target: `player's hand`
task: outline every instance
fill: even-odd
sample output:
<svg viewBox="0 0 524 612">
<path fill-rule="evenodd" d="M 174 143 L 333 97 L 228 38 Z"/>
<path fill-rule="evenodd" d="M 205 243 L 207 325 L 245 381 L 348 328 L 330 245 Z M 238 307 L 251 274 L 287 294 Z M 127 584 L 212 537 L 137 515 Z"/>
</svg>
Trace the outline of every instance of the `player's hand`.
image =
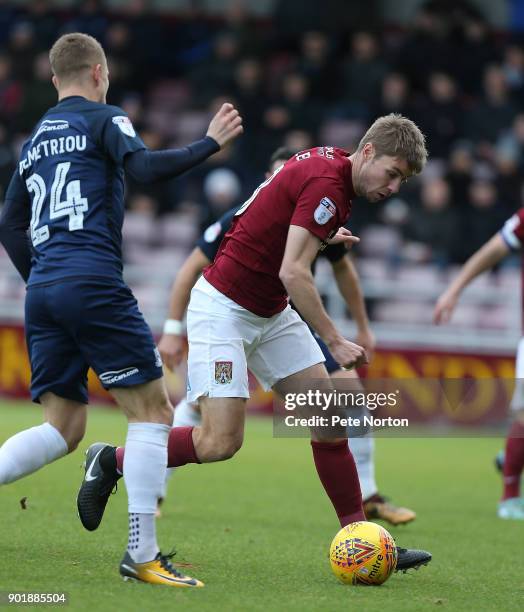
<svg viewBox="0 0 524 612">
<path fill-rule="evenodd" d="M 366 327 L 358 331 L 356 338 L 356 344 L 364 348 L 369 361 L 371 361 L 375 348 L 376 344 L 376 340 L 374 335 L 370 329 Z"/>
<path fill-rule="evenodd" d="M 363 347 L 349 341 L 342 337 L 341 337 L 327 346 L 337 362 L 345 369 L 357 368 L 368 363 L 368 360 L 365 349 Z"/>
<path fill-rule="evenodd" d="M 210 122 L 206 136 L 213 138 L 218 143 L 221 148 L 243 132 L 242 119 L 239 113 L 232 104 L 225 102 Z"/>
<path fill-rule="evenodd" d="M 353 235 L 351 231 L 343 227 L 341 227 L 333 237 L 327 241 L 329 245 L 330 244 L 335 244 L 344 243 L 347 249 L 352 248 L 353 244 L 357 244 L 361 241 L 359 237 Z"/>
<path fill-rule="evenodd" d="M 458 295 L 454 293 L 445 291 L 439 298 L 435 307 L 433 315 L 433 324 L 444 324 L 449 322 L 458 300 Z"/>
<path fill-rule="evenodd" d="M 163 334 L 158 344 L 158 348 L 163 361 L 167 368 L 172 371 L 181 363 L 185 353 L 185 340 L 182 336 L 173 334 Z"/>
</svg>

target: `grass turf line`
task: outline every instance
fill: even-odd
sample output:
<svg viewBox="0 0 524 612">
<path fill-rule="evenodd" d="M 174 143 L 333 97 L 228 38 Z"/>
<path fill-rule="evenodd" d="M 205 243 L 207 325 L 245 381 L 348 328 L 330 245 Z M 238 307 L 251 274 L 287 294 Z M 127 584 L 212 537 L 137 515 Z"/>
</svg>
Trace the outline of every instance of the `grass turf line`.
<svg viewBox="0 0 524 612">
<path fill-rule="evenodd" d="M 316 476 L 308 440 L 273 439 L 270 420 L 249 418 L 244 447 L 234 459 L 221 464 L 183 467 L 174 475 L 158 528 L 159 542 L 165 551 L 176 545 L 176 560 L 193 566 L 184 570 L 207 582 L 204 589 L 186 590 L 125 583 L 118 576 L 118 564 L 126 546 L 127 526 L 125 487 L 111 498 L 102 526 L 94 534 L 83 530 L 76 515 L 76 494 L 82 475 L 83 451 L 96 440 L 120 443 L 125 439 L 126 419 L 115 410 L 91 409 L 86 437 L 75 453 L 22 480 L 0 489 L 2 524 L 0 567 L 0 591 L 65 591 L 69 598 L 68 610 L 173 610 L 173 606 L 183 606 L 183 610 L 265 610 L 333 611 L 337 609 L 384 610 L 520 610 L 524 594 L 521 550 L 523 523 L 496 520 L 495 509 L 501 481 L 492 466 L 492 457 L 501 446 L 501 439 L 427 439 L 377 440 L 377 479 L 382 491 L 418 512 L 418 519 L 408 527 L 387 527 L 401 546 L 426 548 L 434 554 L 433 563 L 417 572 L 395 576 L 379 588 L 343 586 L 332 576 L 327 558 L 330 542 L 339 525 Z M 15 432 L 40 422 L 41 409 L 28 403 L 0 403 L 1 442 Z M 27 496 L 27 510 L 22 510 L 18 500 Z"/>
</svg>

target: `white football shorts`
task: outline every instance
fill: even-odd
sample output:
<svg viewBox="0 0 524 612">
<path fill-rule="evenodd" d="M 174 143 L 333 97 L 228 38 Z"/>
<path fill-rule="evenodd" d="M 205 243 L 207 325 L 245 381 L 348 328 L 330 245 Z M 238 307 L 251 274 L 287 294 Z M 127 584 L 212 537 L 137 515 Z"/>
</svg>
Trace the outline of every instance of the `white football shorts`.
<svg viewBox="0 0 524 612">
<path fill-rule="evenodd" d="M 513 412 L 517 412 L 524 411 L 524 338 L 521 338 L 518 345 L 516 358 L 515 381 L 515 386 L 511 402 L 510 407 Z"/>
<path fill-rule="evenodd" d="M 189 347 L 188 362 L 187 401 L 193 402 L 202 396 L 216 397 L 249 398 L 248 379 L 248 369 L 252 372 L 266 391 L 280 380 L 311 366 L 325 361 L 323 354 L 304 321 L 289 305 L 281 312 L 269 318 L 260 317 L 247 310 L 217 290 L 202 276 L 192 289 L 187 318 L 187 331 Z"/>
</svg>

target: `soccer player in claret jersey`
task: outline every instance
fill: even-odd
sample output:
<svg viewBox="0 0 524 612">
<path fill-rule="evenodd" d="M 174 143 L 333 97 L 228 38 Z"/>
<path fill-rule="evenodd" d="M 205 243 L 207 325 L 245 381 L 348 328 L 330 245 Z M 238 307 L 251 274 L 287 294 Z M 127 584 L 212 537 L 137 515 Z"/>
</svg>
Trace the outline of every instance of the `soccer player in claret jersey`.
<svg viewBox="0 0 524 612">
<path fill-rule="evenodd" d="M 164 363 L 169 369 L 173 369 L 180 364 L 185 355 L 185 342 L 182 323 L 189 301 L 191 290 L 204 268 L 213 262 L 223 238 L 229 230 L 238 207 L 226 213 L 216 222 L 207 228 L 190 255 L 177 274 L 170 293 L 169 317 L 164 326 L 164 332 L 159 342 L 158 347 Z M 409 523 L 417 516 L 411 509 L 397 506 L 388 501 L 379 493 L 375 478 L 374 453 L 374 438 L 369 434 L 351 437 L 348 441 L 355 460 L 362 492 L 365 514 L 368 519 L 379 518 L 387 521 L 394 525 Z M 375 347 L 375 339 L 371 331 L 357 272 L 343 243 L 328 245 L 319 253 L 330 261 L 337 285 L 357 326 L 356 342 L 365 349 L 369 358 Z M 175 408 L 173 427 L 201 425 L 200 414 L 197 404 L 190 404 L 183 398 Z M 328 347 L 317 334 L 312 332 L 324 355 L 326 368 L 332 379 L 344 380 L 359 378 L 355 370 L 342 370 L 329 351 Z M 297 152 L 281 146 L 271 156 L 269 170 L 266 174 L 266 179 Z M 116 453 L 121 464 L 120 451 Z M 173 469 L 168 469 L 168 476 L 172 474 Z"/>
<path fill-rule="evenodd" d="M 497 511 L 498 516 L 503 519 L 524 520 L 524 500 L 520 491 L 520 482 L 524 466 L 524 338 L 521 338 L 517 348 L 515 389 L 511 402 L 513 420 L 506 440 L 505 455 L 502 468 L 504 481 L 502 495 Z M 517 213 L 507 220 L 502 229 L 480 248 L 464 265 L 457 276 L 438 300 L 434 312 L 434 322 L 438 324 L 447 323 L 450 319 L 463 289 L 478 275 L 494 266 L 512 252 L 522 251 L 524 243 L 524 208 L 520 208 Z"/>
<path fill-rule="evenodd" d="M 49 52 L 54 84 L 58 92 L 58 104 L 45 113 L 22 148 L 19 164 L 7 191 L 0 224 L 0 239 L 27 285 L 25 316 L 26 336 L 32 370 L 31 397 L 44 407 L 44 423 L 10 437 L 0 449 L 0 485 L 10 483 L 73 451 L 85 433 L 88 366 L 92 367 L 129 419 L 124 477 L 129 497 L 129 545 L 119 569 L 123 577 L 158 584 L 185 587 L 203 586 L 201 582 L 178 572 L 158 548 L 155 530 L 156 501 L 163 485 L 167 459 L 167 443 L 173 416 L 162 376 L 162 363 L 151 333 L 122 277 L 121 230 L 124 211 L 124 171 L 142 183 L 171 178 L 204 160 L 242 131 L 241 118 L 231 104 L 224 104 L 210 124 L 206 137 L 182 149 L 149 152 L 123 110 L 106 104 L 109 77 L 105 53 L 94 37 L 75 32 L 60 37 Z M 92 449 L 86 460 L 85 489 L 111 486 L 102 471 L 107 455 L 102 447 Z M 87 526 L 99 509 L 87 505 L 84 520 Z"/>
<path fill-rule="evenodd" d="M 342 336 L 326 313 L 313 280 L 311 266 L 319 250 L 333 236 L 349 244 L 359 240 L 342 227 L 349 219 L 352 199 L 357 194 L 374 203 L 397 192 L 404 181 L 421 171 L 427 159 L 424 136 L 413 122 L 403 116 L 391 114 L 380 118 L 369 128 L 353 154 L 334 147 L 316 147 L 298 154 L 277 169 L 253 194 L 238 211 L 212 265 L 207 268 L 192 290 L 188 311 L 188 402 L 198 402 L 202 417 L 201 426 L 172 428 L 168 444 L 168 467 L 225 460 L 233 456 L 242 445 L 246 402 L 249 397 L 247 372 L 249 368 L 265 389 L 273 389 L 280 397 L 311 380 L 330 381 L 322 351 L 304 321 L 288 304 L 289 296 L 301 314 L 327 345 L 335 361 L 344 368 L 357 367 L 367 362 L 365 350 Z M 314 462 L 319 477 L 342 525 L 365 519 L 357 471 L 346 438 L 334 439 L 314 429 L 311 442 Z M 399 548 L 397 570 L 406 570 L 429 562 L 432 556 L 424 551 Z"/>
</svg>

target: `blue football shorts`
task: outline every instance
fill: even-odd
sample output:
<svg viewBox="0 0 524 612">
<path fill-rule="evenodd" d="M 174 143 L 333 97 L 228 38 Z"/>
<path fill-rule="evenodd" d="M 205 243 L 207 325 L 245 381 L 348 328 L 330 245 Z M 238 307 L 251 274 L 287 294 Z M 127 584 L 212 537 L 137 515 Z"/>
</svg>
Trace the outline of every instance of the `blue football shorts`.
<svg viewBox="0 0 524 612">
<path fill-rule="evenodd" d="M 130 289 L 121 281 L 113 281 L 102 279 L 84 278 L 80 279 L 66 279 L 59 283 L 27 287 L 25 307 L 25 323 L 26 339 L 31 365 L 31 397 L 37 403 L 42 394 L 49 391 L 61 397 L 84 403 L 88 403 L 87 384 L 87 374 L 89 366 L 96 372 L 104 388 L 130 387 L 162 377 L 162 363 L 151 332 Z"/>
</svg>

